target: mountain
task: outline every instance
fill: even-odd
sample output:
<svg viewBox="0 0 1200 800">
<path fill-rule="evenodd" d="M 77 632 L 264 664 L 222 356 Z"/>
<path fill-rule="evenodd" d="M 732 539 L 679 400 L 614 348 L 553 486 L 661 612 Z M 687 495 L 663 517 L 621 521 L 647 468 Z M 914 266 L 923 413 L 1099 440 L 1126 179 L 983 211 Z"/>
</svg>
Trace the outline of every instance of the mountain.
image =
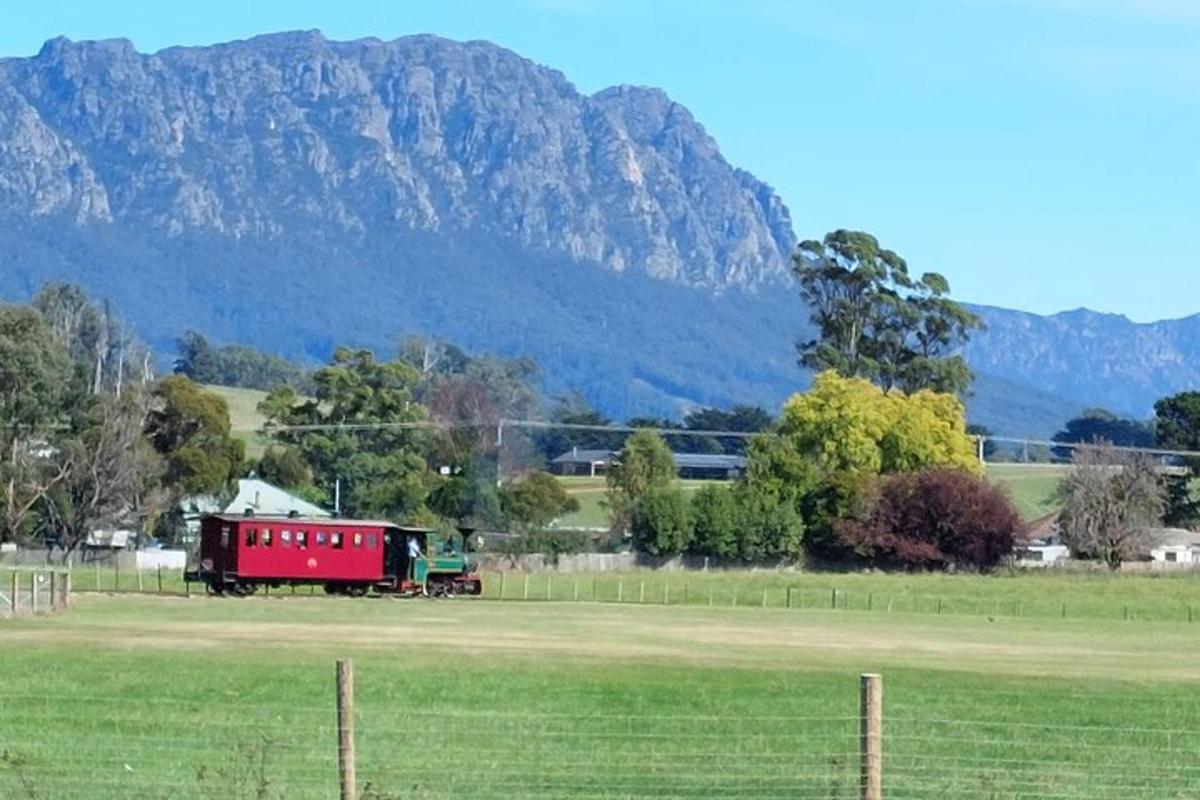
<svg viewBox="0 0 1200 800">
<path fill-rule="evenodd" d="M 970 343 L 964 352 L 976 371 L 1006 376 L 1083 405 L 1101 406 L 1139 419 L 1151 416 L 1155 399 L 1180 391 L 1200 387 L 1200 315 L 1174 320 L 1138 324 L 1120 315 L 1099 313 L 1083 309 L 1046 316 L 990 307 L 975 307 L 988 326 L 987 332 Z"/>
<path fill-rule="evenodd" d="M 551 392 L 581 391 L 610 415 L 676 415 L 688 405 L 757 402 L 772 407 L 808 381 L 795 365 L 793 342 L 804 335 L 806 315 L 789 280 L 788 265 L 797 240 L 788 211 L 771 187 L 728 163 L 693 115 L 658 89 L 623 86 L 583 95 L 561 74 L 487 42 L 455 42 L 431 36 L 335 42 L 301 31 L 212 46 L 138 53 L 128 41 L 49 41 L 34 58 L 0 59 L 0 296 L 27 298 L 46 280 L 71 280 L 112 301 L 154 346 L 169 353 L 174 338 L 190 327 L 217 341 L 250 343 L 288 356 L 322 361 L 337 343 L 389 349 L 402 334 L 422 331 L 476 350 L 536 358 Z M 1001 432 L 1045 435 L 1081 405 L 1100 405 L 1120 391 L 1121 408 L 1145 408 L 1145 397 L 1093 381 L 1080 401 L 1068 352 L 1029 361 L 1008 348 L 1053 349 L 1062 332 L 987 308 L 992 330 L 969 350 L 982 374 L 971 415 Z"/>
</svg>

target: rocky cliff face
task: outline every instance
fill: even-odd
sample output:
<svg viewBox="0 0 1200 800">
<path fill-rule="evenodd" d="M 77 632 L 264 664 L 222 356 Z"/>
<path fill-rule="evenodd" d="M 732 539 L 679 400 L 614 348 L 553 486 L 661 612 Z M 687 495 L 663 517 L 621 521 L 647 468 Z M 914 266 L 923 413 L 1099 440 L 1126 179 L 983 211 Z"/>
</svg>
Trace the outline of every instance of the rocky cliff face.
<svg viewBox="0 0 1200 800">
<path fill-rule="evenodd" d="M 500 237 L 573 260 L 705 287 L 751 286 L 783 276 L 795 242 L 787 210 L 769 187 L 726 163 L 714 142 L 688 111 L 657 90 L 618 86 L 591 97 L 580 94 L 561 74 L 485 42 L 459 43 L 425 35 L 392 41 L 332 42 L 315 32 L 272 35 L 213 47 L 170 49 L 151 55 L 137 53 L 128 41 L 49 41 L 35 58 L 0 60 L 0 208 L 21 214 L 65 216 L 84 226 L 120 222 L 178 236 L 187 232 L 278 239 L 302 232 L 334 242 L 349 236 L 386 236 L 402 228 L 455 237 Z"/>
</svg>

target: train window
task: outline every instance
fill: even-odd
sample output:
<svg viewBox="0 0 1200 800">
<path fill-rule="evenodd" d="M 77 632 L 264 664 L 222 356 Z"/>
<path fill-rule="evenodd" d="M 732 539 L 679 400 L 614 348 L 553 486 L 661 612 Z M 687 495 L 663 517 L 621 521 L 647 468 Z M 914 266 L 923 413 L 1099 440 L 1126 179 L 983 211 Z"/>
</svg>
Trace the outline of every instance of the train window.
<svg viewBox="0 0 1200 800">
<path fill-rule="evenodd" d="M 363 541 L 363 537 L 361 533 L 355 532 L 353 535 L 353 543 L 354 547 L 361 547 Z"/>
<path fill-rule="evenodd" d="M 230 539 L 230 529 L 227 525 L 221 528 L 221 548 L 226 549 L 229 547 Z"/>
<path fill-rule="evenodd" d="M 280 532 L 281 545 L 285 547 L 290 547 L 292 543 L 292 535 L 291 531 L 285 529 Z"/>
<path fill-rule="evenodd" d="M 261 532 L 260 542 L 262 547 L 271 547 L 272 543 L 272 533 L 270 529 L 263 529 Z"/>
<path fill-rule="evenodd" d="M 367 533 L 366 545 L 368 549 L 375 549 L 377 545 L 377 534 L 373 533 Z"/>
<path fill-rule="evenodd" d="M 254 547 L 256 543 L 256 529 L 247 529 L 245 532 L 245 547 Z"/>
<path fill-rule="evenodd" d="M 335 549 L 342 549 L 343 541 L 343 533 L 334 531 L 331 535 L 331 546 Z"/>
<path fill-rule="evenodd" d="M 323 531 L 317 531 L 316 534 L 316 546 L 326 546 L 328 541 L 328 533 Z"/>
<path fill-rule="evenodd" d="M 295 538 L 297 547 L 303 548 L 307 547 L 307 531 L 296 531 Z"/>
</svg>

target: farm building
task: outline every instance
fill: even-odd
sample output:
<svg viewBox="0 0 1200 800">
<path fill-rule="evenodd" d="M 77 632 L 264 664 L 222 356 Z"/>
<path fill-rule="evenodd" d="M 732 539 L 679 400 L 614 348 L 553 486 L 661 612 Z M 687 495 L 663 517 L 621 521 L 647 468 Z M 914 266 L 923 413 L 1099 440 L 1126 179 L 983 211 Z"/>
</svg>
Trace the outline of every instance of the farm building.
<svg viewBox="0 0 1200 800">
<path fill-rule="evenodd" d="M 680 477 L 686 479 L 719 480 L 732 480 L 741 477 L 746 468 L 746 460 L 745 456 L 680 453 L 672 453 Z"/>
<path fill-rule="evenodd" d="M 1151 560 L 1157 564 L 1200 567 L 1200 533 L 1184 530 L 1167 529 L 1155 532 L 1155 541 L 1150 550 Z"/>
<path fill-rule="evenodd" d="M 690 453 L 672 453 L 679 477 L 686 479 L 711 480 L 730 480 L 738 478 L 745 471 L 746 461 L 744 456 Z M 593 450 L 574 448 L 551 461 L 551 471 L 555 474 L 593 477 L 606 474 L 611 465 L 617 461 L 620 453 L 610 450 Z"/>
<path fill-rule="evenodd" d="M 1069 548 L 1055 535 L 1042 538 L 1034 539 L 1016 549 L 1013 555 L 1018 566 L 1051 566 L 1063 563 L 1070 558 Z"/>
<path fill-rule="evenodd" d="M 1019 566 L 1046 566 L 1059 565 L 1071 558 L 1069 548 L 1063 543 L 1059 535 L 1059 514 L 1056 512 L 1032 521 L 1027 530 L 1028 541 L 1014 548 L 1014 561 Z"/>
<path fill-rule="evenodd" d="M 558 475 L 589 476 L 593 477 L 605 474 L 618 455 L 616 451 L 608 450 L 581 449 L 577 447 L 555 458 L 551 463 L 551 472 Z"/>
</svg>

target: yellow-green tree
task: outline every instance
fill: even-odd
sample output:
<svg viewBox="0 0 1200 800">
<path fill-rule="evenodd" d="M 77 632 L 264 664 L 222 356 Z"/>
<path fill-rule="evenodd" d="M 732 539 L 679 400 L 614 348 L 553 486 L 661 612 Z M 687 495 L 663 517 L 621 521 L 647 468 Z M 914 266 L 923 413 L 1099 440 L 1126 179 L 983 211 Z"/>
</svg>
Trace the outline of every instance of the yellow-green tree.
<svg viewBox="0 0 1200 800">
<path fill-rule="evenodd" d="M 909 394 L 896 390 L 886 392 L 865 379 L 844 377 L 831 370 L 817 375 L 810 390 L 786 401 L 774 435 L 761 437 L 750 449 L 745 488 L 791 501 L 800 512 L 805 526 L 804 547 L 814 555 L 839 557 L 845 554 L 835 527 L 838 521 L 858 517 L 870 508 L 877 475 L 947 468 L 974 474 L 982 472 L 973 443 L 967 432 L 962 404 L 952 395 L 924 390 Z"/>
<path fill-rule="evenodd" d="M 899 391 L 885 392 L 865 379 L 843 377 L 831 370 L 817 375 L 809 392 L 795 395 L 785 403 L 777 432 L 795 453 L 810 460 L 823 474 L 850 473 L 880 474 L 938 468 L 953 468 L 976 474 L 982 472 L 973 443 L 967 432 L 963 406 L 955 396 L 924 390 L 909 395 Z"/>
</svg>

